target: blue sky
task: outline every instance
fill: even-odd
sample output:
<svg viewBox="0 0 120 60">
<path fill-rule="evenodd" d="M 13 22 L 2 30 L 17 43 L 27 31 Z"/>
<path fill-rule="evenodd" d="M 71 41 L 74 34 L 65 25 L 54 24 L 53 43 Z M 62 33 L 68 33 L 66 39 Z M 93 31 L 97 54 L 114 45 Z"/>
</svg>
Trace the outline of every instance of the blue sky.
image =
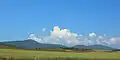
<svg viewBox="0 0 120 60">
<path fill-rule="evenodd" d="M 120 0 L 1 0 L 0 3 L 0 40 L 17 40 L 26 39 L 28 35 L 29 32 L 40 34 L 42 29 L 42 28 L 46 28 L 51 29 L 56 25 L 60 26 L 62 28 L 67 28 L 71 30 L 69 31 L 75 32 L 80 34 L 84 34 L 86 35 L 91 32 L 95 32 L 98 34 L 106 34 L 110 36 L 120 36 L 120 15 L 120 3 L 119 5 Z"/>
</svg>

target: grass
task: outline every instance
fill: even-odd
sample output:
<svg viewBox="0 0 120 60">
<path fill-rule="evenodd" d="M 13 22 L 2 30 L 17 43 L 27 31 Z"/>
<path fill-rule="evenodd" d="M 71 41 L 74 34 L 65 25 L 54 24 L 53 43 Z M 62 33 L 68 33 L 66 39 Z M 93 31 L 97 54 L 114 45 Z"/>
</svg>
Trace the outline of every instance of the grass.
<svg viewBox="0 0 120 60">
<path fill-rule="evenodd" d="M 0 49 L 0 56 L 1 60 L 8 60 L 6 59 L 11 60 L 19 60 L 17 59 L 24 60 L 43 60 L 41 59 L 46 60 L 102 60 L 100 59 L 105 60 L 120 60 L 120 52 L 86 52 L 82 53 L 70 52 L 61 52 L 47 51 L 42 51 L 28 50 L 14 49 Z"/>
</svg>

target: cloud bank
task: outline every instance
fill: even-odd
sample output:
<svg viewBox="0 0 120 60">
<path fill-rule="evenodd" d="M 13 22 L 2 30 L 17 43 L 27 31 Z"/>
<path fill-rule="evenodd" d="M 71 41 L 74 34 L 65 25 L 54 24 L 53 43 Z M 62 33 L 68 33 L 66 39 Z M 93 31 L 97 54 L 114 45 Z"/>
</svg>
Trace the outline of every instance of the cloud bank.
<svg viewBox="0 0 120 60">
<path fill-rule="evenodd" d="M 119 45 L 120 43 L 120 37 L 108 37 L 104 34 L 105 35 L 97 35 L 97 34 L 93 32 L 88 34 L 88 36 L 83 36 L 82 34 L 78 34 L 70 31 L 71 30 L 66 29 L 62 29 L 58 26 L 54 26 L 53 30 L 51 31 L 50 31 L 49 35 L 47 35 L 43 37 L 37 36 L 34 34 L 30 34 L 28 38 L 29 39 L 35 40 L 36 41 L 40 43 L 56 44 L 66 45 L 67 46 L 82 45 L 94 45 L 98 44 L 105 45 Z M 43 28 L 42 31 L 45 32 L 46 32 L 46 29 L 48 28 Z"/>
</svg>

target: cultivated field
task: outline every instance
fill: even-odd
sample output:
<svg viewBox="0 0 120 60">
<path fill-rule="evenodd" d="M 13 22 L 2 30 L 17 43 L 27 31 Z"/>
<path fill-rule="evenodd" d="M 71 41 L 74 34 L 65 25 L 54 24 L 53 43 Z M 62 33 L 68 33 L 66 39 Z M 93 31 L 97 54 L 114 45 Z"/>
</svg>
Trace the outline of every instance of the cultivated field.
<svg viewBox="0 0 120 60">
<path fill-rule="evenodd" d="M 99 52 L 101 51 L 97 52 L 88 52 L 80 53 L 76 52 L 78 53 L 74 52 L 60 52 L 46 51 L 42 51 L 28 50 L 14 49 L 0 49 L 0 60 L 120 60 L 120 52 Z"/>
</svg>

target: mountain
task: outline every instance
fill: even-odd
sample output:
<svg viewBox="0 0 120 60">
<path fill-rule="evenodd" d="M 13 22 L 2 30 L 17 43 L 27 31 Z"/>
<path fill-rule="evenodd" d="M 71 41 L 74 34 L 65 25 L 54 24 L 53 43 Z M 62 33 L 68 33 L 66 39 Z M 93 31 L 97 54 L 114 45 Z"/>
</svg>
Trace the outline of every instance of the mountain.
<svg viewBox="0 0 120 60">
<path fill-rule="evenodd" d="M 25 40 L 23 41 L 14 41 L 2 42 L 0 43 L 0 47 L 4 47 L 2 46 L 6 47 L 4 46 L 9 46 L 21 48 L 30 49 L 43 48 L 56 48 L 67 47 L 62 45 L 56 44 L 49 44 L 39 43 L 33 40 Z M 82 45 L 77 45 L 72 47 L 74 48 L 83 49 L 81 48 L 88 49 L 97 49 L 100 50 L 98 49 L 103 50 L 116 50 L 114 48 L 102 45 L 92 45 L 88 46 Z"/>
<path fill-rule="evenodd" d="M 30 49 L 43 48 L 56 48 L 65 47 L 63 45 L 53 44 L 49 44 L 39 43 L 33 40 L 26 40 L 22 41 L 14 41 L 2 42 L 5 44 L 9 45 L 13 45 L 17 47 Z"/>
<path fill-rule="evenodd" d="M 75 48 L 79 48 L 79 49 L 83 48 L 88 49 L 97 49 L 100 50 L 98 49 L 103 50 L 114 50 L 115 48 L 110 47 L 102 45 L 92 45 L 88 46 L 82 45 L 77 45 L 73 47 Z"/>
</svg>

